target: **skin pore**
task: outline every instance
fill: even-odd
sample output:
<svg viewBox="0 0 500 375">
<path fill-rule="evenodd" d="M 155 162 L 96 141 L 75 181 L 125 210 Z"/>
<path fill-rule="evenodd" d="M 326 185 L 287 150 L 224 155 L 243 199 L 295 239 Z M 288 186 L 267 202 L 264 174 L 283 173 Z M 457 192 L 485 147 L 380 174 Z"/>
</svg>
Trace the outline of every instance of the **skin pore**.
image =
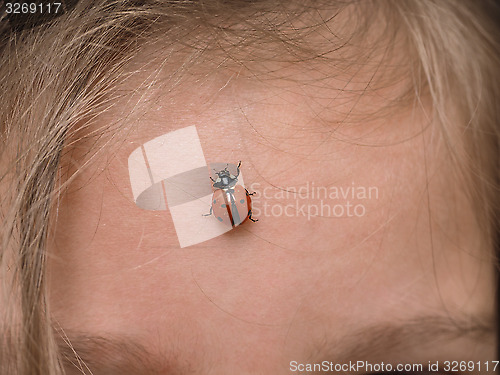
<svg viewBox="0 0 500 375">
<path fill-rule="evenodd" d="M 458 360 L 485 361 L 494 359 L 494 270 L 488 250 L 482 247 L 481 232 L 439 132 L 438 124 L 429 119 L 428 103 L 416 103 L 386 112 L 376 112 L 386 103 L 401 94 L 408 82 L 387 83 L 391 73 L 376 73 L 376 66 L 367 65 L 356 72 L 336 72 L 324 63 L 269 63 L 264 73 L 226 61 L 204 57 L 184 70 L 178 81 L 167 79 L 183 65 L 189 56 L 180 54 L 167 60 L 159 74 L 147 53 L 130 63 L 131 77 L 120 84 L 120 90 L 129 93 L 107 112 L 88 124 L 86 133 L 119 122 L 121 140 L 110 138 L 100 153 L 87 164 L 92 138 L 74 142 L 63 156 L 62 181 L 77 167 L 82 170 L 62 194 L 51 239 L 50 264 L 50 298 L 52 315 L 90 370 L 97 374 L 290 374 L 290 362 L 304 363 L 366 361 L 373 363 L 422 363 Z M 247 188 L 262 195 L 255 202 L 257 223 L 248 222 L 226 234 L 194 246 L 180 249 L 169 211 L 142 211 L 133 202 L 126 159 L 134 149 L 157 136 L 195 124 L 207 162 L 241 162 Z M 336 217 L 314 213 L 309 218 L 293 208 L 280 215 L 280 207 L 322 204 L 315 198 L 283 193 L 306 185 L 325 188 L 375 187 L 378 194 L 368 199 L 324 198 L 323 205 L 362 204 L 364 215 Z M 382 89 L 368 89 L 370 79 L 376 74 Z M 144 90 L 145 82 L 162 82 Z"/>
</svg>

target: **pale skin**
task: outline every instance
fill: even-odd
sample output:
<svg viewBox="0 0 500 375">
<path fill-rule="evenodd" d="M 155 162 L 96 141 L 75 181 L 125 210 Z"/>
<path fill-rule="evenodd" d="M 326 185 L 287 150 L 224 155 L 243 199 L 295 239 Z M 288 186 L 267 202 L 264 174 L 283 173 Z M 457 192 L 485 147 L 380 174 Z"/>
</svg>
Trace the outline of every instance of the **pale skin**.
<svg viewBox="0 0 500 375">
<path fill-rule="evenodd" d="M 301 83 L 312 74 L 301 67 L 289 68 L 298 79 L 294 82 L 278 78 L 260 81 L 244 71 L 225 66 L 207 78 L 202 76 L 211 69 L 198 66 L 171 92 L 159 89 L 145 101 L 140 92 L 123 101 L 91 126 L 98 127 L 121 120 L 126 140 L 110 144 L 71 184 L 60 202 L 58 221 L 52 237 L 50 263 L 50 298 L 54 320 L 70 335 L 126 337 L 147 349 L 158 374 L 290 374 L 290 362 L 304 363 L 366 361 L 373 363 L 422 363 L 458 360 L 493 361 L 495 341 L 492 325 L 494 313 L 494 269 L 487 249 L 479 245 L 482 236 L 462 187 L 454 181 L 446 149 L 435 134 L 437 124 L 429 124 L 422 108 L 403 110 L 393 116 L 361 120 L 361 114 L 384 102 L 378 95 L 357 100 L 358 116 L 346 118 L 358 94 L 338 91 L 346 85 L 339 79 L 324 80 L 319 87 Z M 126 158 L 138 145 L 170 131 L 196 124 L 207 162 L 239 163 L 247 184 L 270 194 L 312 183 L 318 187 L 377 187 L 378 197 L 361 201 L 367 213 L 359 217 L 332 217 L 293 215 L 255 215 L 259 222 L 248 222 L 224 235 L 191 247 L 180 249 L 169 213 L 140 210 L 132 200 Z M 292 196 L 260 199 L 272 206 L 319 203 Z M 65 157 L 80 166 L 91 145 L 81 141 Z M 122 84 L 125 90 L 132 90 L 152 72 L 151 68 Z M 125 361 L 129 356 L 118 350 L 100 360 L 105 363 Z M 466 332 L 472 319 L 488 327 L 483 330 Z M 88 364 L 96 374 L 115 372 Z M 99 360 L 100 352 L 90 354 L 89 362 Z M 407 325 L 405 329 L 395 332 L 389 327 Z M 168 64 L 168 71 L 179 65 L 178 61 Z M 386 93 L 398 91 L 396 86 L 384 89 Z M 324 204 L 347 204 L 344 199 Z M 453 320 L 463 328 L 455 332 Z M 139 102 L 132 115 L 122 119 Z M 149 367 L 143 373 L 154 373 Z"/>
</svg>

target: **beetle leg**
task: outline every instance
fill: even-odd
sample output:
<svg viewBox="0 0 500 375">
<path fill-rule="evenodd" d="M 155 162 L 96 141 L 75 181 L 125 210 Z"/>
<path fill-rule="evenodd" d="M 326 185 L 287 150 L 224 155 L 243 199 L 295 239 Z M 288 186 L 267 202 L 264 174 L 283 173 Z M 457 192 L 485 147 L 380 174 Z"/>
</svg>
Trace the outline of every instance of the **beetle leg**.
<svg viewBox="0 0 500 375">
<path fill-rule="evenodd" d="M 210 213 L 208 214 L 204 214 L 201 216 L 211 216 L 213 211 L 213 207 L 211 205 L 210 209 Z"/>
<path fill-rule="evenodd" d="M 253 219 L 252 216 L 252 211 L 250 210 L 248 214 L 248 220 L 249 218 L 252 222 L 256 222 L 260 220 L 256 219 Z"/>
<path fill-rule="evenodd" d="M 249 193 L 247 189 L 245 187 L 246 194 L 247 196 L 251 196 L 257 193 L 255 192 Z"/>
<path fill-rule="evenodd" d="M 240 173 L 240 169 L 239 169 L 241 165 L 241 161 L 240 160 L 237 166 L 237 173 L 235 177 L 237 178 L 238 177 Z"/>
</svg>

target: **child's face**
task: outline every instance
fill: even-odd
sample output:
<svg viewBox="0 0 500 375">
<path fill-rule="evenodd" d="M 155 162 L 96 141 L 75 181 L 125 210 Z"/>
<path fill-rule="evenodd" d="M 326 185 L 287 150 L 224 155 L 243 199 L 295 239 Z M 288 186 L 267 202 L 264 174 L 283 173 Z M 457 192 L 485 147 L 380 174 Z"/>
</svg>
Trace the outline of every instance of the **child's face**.
<svg viewBox="0 0 500 375">
<path fill-rule="evenodd" d="M 429 124 L 421 109 L 402 111 L 392 116 L 368 116 L 397 86 L 359 98 L 357 89 L 367 86 L 362 82 L 346 82 L 342 78 L 317 80 L 307 69 L 283 67 L 272 79 L 260 79 L 245 72 L 222 68 L 205 78 L 200 72 L 185 75 L 181 84 L 170 93 L 164 88 L 141 103 L 124 122 L 128 134 L 125 142 L 114 143 L 71 184 L 60 205 L 50 264 L 52 313 L 94 373 L 109 374 L 121 363 L 115 374 L 138 373 L 130 363 L 138 360 L 125 347 L 75 338 L 80 335 L 123 340 L 143 346 L 151 354 L 137 354 L 162 374 L 289 374 L 301 364 L 329 361 L 339 364 L 365 360 L 372 364 L 431 363 L 458 360 L 486 361 L 494 358 L 493 301 L 494 272 L 487 249 L 479 249 L 481 235 L 461 186 L 456 183 L 449 158 L 439 137 L 438 124 Z M 180 249 L 169 211 L 143 211 L 133 203 L 127 165 L 128 156 L 137 146 L 165 133 L 196 124 L 206 161 L 237 164 L 240 159 L 247 189 L 261 194 L 254 202 L 256 223 L 248 222 L 226 234 L 194 246 Z M 123 119 L 144 92 L 139 92 L 129 101 L 123 101 L 93 126 L 98 127 Z M 78 163 L 92 145 L 81 141 L 65 159 Z M 282 193 L 307 187 L 308 196 Z M 319 199 L 311 194 L 326 191 L 328 195 Z M 138 82 L 126 82 L 124 88 L 133 89 Z M 377 371 L 359 367 L 359 374 Z M 152 373 L 148 365 L 142 364 L 145 373 Z M 293 72 L 293 81 L 283 78 Z"/>
</svg>

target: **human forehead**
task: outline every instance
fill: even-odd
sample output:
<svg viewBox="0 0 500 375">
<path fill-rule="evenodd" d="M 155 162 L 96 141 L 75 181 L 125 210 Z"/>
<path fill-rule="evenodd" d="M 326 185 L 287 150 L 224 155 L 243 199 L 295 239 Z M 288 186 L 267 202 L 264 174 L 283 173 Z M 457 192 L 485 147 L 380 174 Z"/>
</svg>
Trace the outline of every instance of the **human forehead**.
<svg viewBox="0 0 500 375">
<path fill-rule="evenodd" d="M 117 335 L 126 332 L 154 350 L 164 350 L 175 336 L 175 351 L 186 355 L 194 348 L 216 347 L 219 354 L 206 360 L 237 363 L 238 352 L 227 354 L 227 347 L 258 348 L 264 353 L 290 358 L 306 356 L 323 341 L 336 342 L 363 327 L 396 319 L 416 321 L 418 316 L 466 313 L 486 321 L 491 312 L 492 268 L 476 249 L 477 227 L 467 222 L 471 209 L 451 175 L 444 172 L 449 159 L 432 136 L 434 131 L 420 112 L 400 110 L 388 117 L 365 117 L 373 107 L 353 108 L 371 100 L 354 101 L 356 89 L 343 93 L 341 81 L 323 74 L 320 81 L 307 81 L 311 74 L 305 65 L 285 65 L 278 75 L 252 77 L 248 72 L 240 74 L 233 64 L 213 70 L 211 65 L 184 69 L 176 82 L 168 80 L 185 59 L 178 57 L 165 61 L 163 68 L 137 60 L 142 68 L 120 87 L 131 94 L 90 125 L 89 130 L 119 123 L 122 139 L 107 144 L 95 160 L 75 180 L 61 200 L 52 261 L 52 291 L 55 315 L 63 327 L 96 335 L 106 332 Z M 258 223 L 250 223 L 196 246 L 180 249 L 172 219 L 167 212 L 143 211 L 134 204 L 127 165 L 129 154 L 142 144 L 173 131 L 195 126 L 206 160 L 236 164 L 241 159 L 245 184 L 261 195 L 253 203 L 261 212 Z M 68 155 L 76 165 L 87 152 L 92 142 L 80 141 Z M 363 206 L 363 215 L 347 214 L 348 203 Z M 457 213 L 449 225 L 449 210 Z M 342 351 L 342 343 L 335 346 L 338 357 Z M 286 71 L 294 72 L 293 79 L 287 79 Z M 244 366 L 256 366 L 252 358 Z M 329 214 L 318 209 L 330 206 Z M 398 352 L 393 348 L 379 355 Z"/>
<path fill-rule="evenodd" d="M 177 131 L 196 127 L 194 138 L 200 139 L 204 157 L 209 162 L 219 161 L 234 164 L 243 159 L 243 169 L 249 178 L 249 189 L 253 184 L 259 195 L 277 200 L 273 210 L 279 210 L 286 206 L 287 212 L 299 210 L 296 218 L 304 217 L 308 220 L 298 225 L 319 227 L 331 225 L 328 221 L 311 223 L 311 217 L 318 220 L 318 212 L 304 212 L 301 204 L 299 209 L 290 207 L 290 201 L 305 201 L 322 197 L 334 200 L 326 205 L 336 206 L 337 213 L 345 209 L 340 205 L 335 205 L 335 199 L 358 198 L 367 200 L 367 204 L 379 207 L 370 214 L 379 216 L 386 208 L 379 202 L 380 182 L 393 173 L 391 158 L 401 159 L 402 154 L 407 163 L 416 163 L 422 152 L 410 139 L 421 131 L 419 114 L 394 111 L 392 118 L 380 119 L 377 112 L 372 120 L 352 109 L 355 104 L 362 106 L 363 102 L 352 99 L 360 93 L 349 92 L 344 95 L 341 89 L 346 89 L 337 79 L 320 74 L 321 78 L 310 83 L 311 73 L 305 64 L 284 64 L 279 75 L 269 73 L 269 79 L 262 81 L 263 75 L 252 77 L 248 73 L 236 75 L 234 65 L 220 66 L 214 71 L 210 59 L 208 68 L 198 61 L 194 68 L 185 70 L 174 86 L 167 78 L 184 60 L 178 57 L 165 60 L 162 70 L 150 65 L 122 90 L 135 92 L 130 100 L 117 106 L 107 120 L 110 124 L 117 122 L 127 113 L 125 120 L 121 120 L 128 137 L 125 143 L 119 141 L 114 159 L 120 153 L 122 160 L 127 160 L 128 154 L 145 144 Z M 395 174 L 403 177 L 411 170 L 405 169 Z M 353 118 L 365 118 L 362 123 L 353 123 Z M 419 170 L 420 183 L 424 183 L 423 171 Z M 141 57 L 137 66 L 149 60 Z M 293 73 L 293 81 L 283 77 Z M 376 168 L 376 163 L 384 163 L 384 167 Z M 310 190 L 304 198 L 303 189 Z M 201 56 L 199 60 L 204 61 L 209 57 Z M 139 90 L 135 90 L 138 81 L 141 86 Z M 289 213 L 281 218 L 289 220 Z M 388 144 L 393 147 L 380 147 Z"/>
<path fill-rule="evenodd" d="M 161 229 L 166 223 L 157 214 L 141 212 L 132 203 L 126 161 L 131 150 L 148 140 L 186 126 L 196 126 L 207 160 L 234 162 L 242 160 L 246 180 L 267 194 L 268 199 L 276 211 L 290 204 L 321 204 L 310 194 L 315 191 L 326 204 L 344 203 L 361 188 L 376 188 L 377 195 L 360 199 L 367 213 L 359 217 L 327 217 L 317 214 L 303 215 L 301 209 L 293 207 L 294 215 L 272 215 L 263 218 L 255 225 L 216 240 L 231 248 L 263 248 L 275 250 L 269 256 L 290 260 L 306 257 L 315 265 L 322 256 L 329 260 L 325 278 L 350 274 L 343 266 L 350 259 L 357 259 L 358 266 L 363 268 L 372 263 L 379 264 L 371 270 L 388 268 L 393 276 L 405 273 L 403 265 L 411 259 L 423 259 L 425 272 L 430 272 L 433 259 L 427 250 L 428 240 L 404 258 L 380 244 L 391 243 L 401 249 L 412 239 L 412 228 L 428 235 L 428 223 L 417 208 L 425 202 L 422 197 L 428 182 L 424 164 L 425 152 L 422 142 L 427 142 L 429 134 L 422 130 L 422 118 L 413 114 L 399 114 L 379 122 L 342 123 L 342 112 L 336 121 L 330 120 L 336 113 L 329 107 L 329 121 L 320 121 L 317 109 L 325 105 L 314 106 L 314 86 L 302 84 L 303 76 L 296 75 L 297 81 L 273 79 L 268 82 L 253 81 L 248 76 L 231 78 L 232 71 L 220 70 L 203 80 L 198 66 L 197 74 L 190 75 L 188 70 L 179 85 L 169 92 L 159 89 L 150 97 L 139 91 L 138 106 L 126 104 L 107 116 L 113 121 L 122 121 L 128 132 L 128 139 L 111 147 L 116 150 L 110 162 L 106 157 L 106 171 L 115 190 L 102 201 L 105 211 L 93 215 L 102 219 L 109 208 L 109 222 L 99 221 L 109 227 L 117 229 L 115 212 L 127 213 L 120 218 L 120 226 L 139 229 L 154 248 L 176 246 L 175 236 L 158 245 L 155 235 L 162 232 L 172 234 L 172 228 Z M 433 179 L 431 192 L 447 203 L 443 193 L 449 186 L 447 176 Z M 133 247 L 122 246 L 130 260 L 142 253 Z M 435 151 L 427 166 L 431 168 L 443 162 Z M 233 275 L 240 264 L 221 269 L 221 274 Z M 346 103 L 336 105 L 335 97 L 326 97 L 335 109 Z M 303 197 L 298 190 L 307 186 L 310 196 Z M 93 185 L 89 189 L 100 196 L 100 185 Z M 125 121 L 120 117 L 126 112 L 133 112 Z M 379 281 L 391 277 L 375 274 Z M 422 275 L 414 270 L 413 281 Z M 97 242 L 93 239 L 86 242 L 93 247 Z M 78 201 L 86 198 L 75 193 Z M 322 198 L 325 187 L 329 195 Z M 246 243 L 233 243 L 237 238 Z M 332 96 L 336 91 L 328 86 Z M 420 131 L 422 138 L 414 137 Z"/>
</svg>

